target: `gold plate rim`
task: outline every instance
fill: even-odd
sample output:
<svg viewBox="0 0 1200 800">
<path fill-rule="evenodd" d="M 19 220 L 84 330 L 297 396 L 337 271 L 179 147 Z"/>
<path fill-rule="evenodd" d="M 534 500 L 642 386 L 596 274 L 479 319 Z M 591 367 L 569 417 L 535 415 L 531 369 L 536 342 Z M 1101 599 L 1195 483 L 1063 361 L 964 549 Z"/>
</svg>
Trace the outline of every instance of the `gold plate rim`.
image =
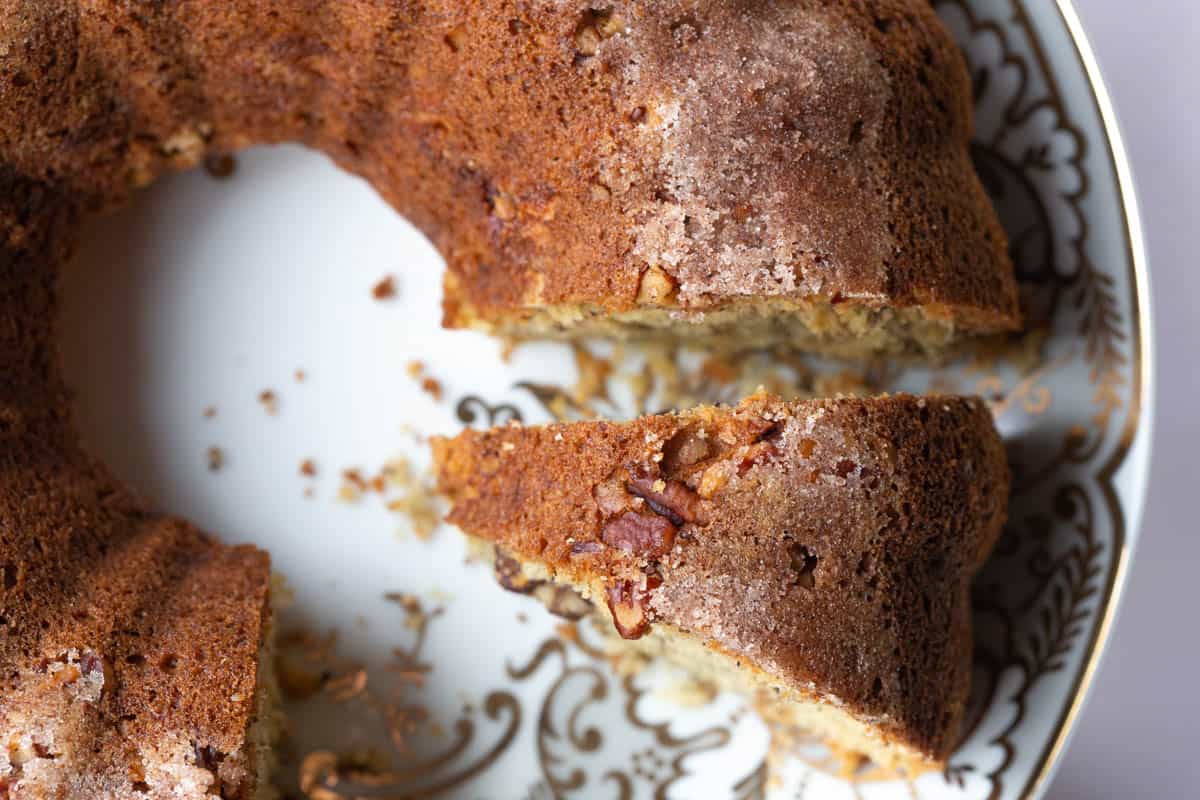
<svg viewBox="0 0 1200 800">
<path fill-rule="evenodd" d="M 1020 796 L 1024 798 L 1038 798 L 1047 789 L 1078 722 L 1102 658 L 1110 641 L 1115 618 L 1124 594 L 1132 553 L 1127 531 L 1139 529 L 1144 509 L 1144 500 L 1130 510 L 1121 506 L 1112 482 L 1117 469 L 1126 461 L 1136 436 L 1152 437 L 1153 423 L 1154 352 L 1148 258 L 1132 170 L 1111 95 L 1073 0 L 1055 0 L 1055 5 L 1084 74 L 1103 134 L 1105 152 L 1113 170 L 1118 207 L 1122 216 L 1127 262 L 1132 285 L 1134 356 L 1131 360 L 1132 403 L 1116 449 L 1096 475 L 1109 503 L 1114 505 L 1115 540 L 1120 544 L 1102 610 L 1083 664 L 1054 731 Z M 1146 440 L 1147 455 L 1152 441 Z"/>
</svg>

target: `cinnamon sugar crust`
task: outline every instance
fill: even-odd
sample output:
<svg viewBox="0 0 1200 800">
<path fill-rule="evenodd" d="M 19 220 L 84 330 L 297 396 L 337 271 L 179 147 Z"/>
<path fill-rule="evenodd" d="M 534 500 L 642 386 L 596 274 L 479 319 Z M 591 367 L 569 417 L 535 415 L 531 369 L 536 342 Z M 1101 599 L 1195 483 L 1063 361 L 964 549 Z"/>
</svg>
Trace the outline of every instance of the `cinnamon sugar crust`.
<svg viewBox="0 0 1200 800">
<path fill-rule="evenodd" d="M 843 305 L 886 334 L 868 350 L 934 352 L 945 339 L 1018 327 L 1017 294 L 1004 236 L 969 161 L 970 85 L 961 56 L 927 4 L 913 0 L 769 3 L 758 0 L 670 0 L 652 5 L 624 0 L 597 9 L 575 0 L 527 0 L 519 4 L 354 2 L 322 5 L 318 14 L 302 3 L 173 3 L 133 11 L 115 3 L 89 8 L 62 1 L 13 4 L 0 13 L 0 64 L 12 78 L 0 82 L 0 163 L 37 183 L 55 186 L 93 207 L 110 206 L 162 172 L 257 143 L 296 141 L 315 147 L 371 182 L 381 195 L 428 235 L 446 259 L 445 322 L 509 334 L 590 333 L 589 310 L 625 321 L 633 336 L 644 331 L 636 312 L 648 312 L 658 326 L 703 336 L 710 311 L 742 313 L 745 299 L 777 300 L 771 311 L 797 323 L 767 328 L 758 336 L 819 350 L 862 334 L 829 328 L 806 342 L 810 305 Z M 914 324 L 889 328 L 879 312 L 901 313 Z"/>
<path fill-rule="evenodd" d="M 580 587 L 611 615 L 620 634 L 636 640 L 660 627 L 694 637 L 798 699 L 835 706 L 907 752 L 902 759 L 941 763 L 952 749 L 966 699 L 970 665 L 969 582 L 999 534 L 1005 515 L 1009 478 L 1003 447 L 986 408 L 978 398 L 897 396 L 792 402 L 758 394 L 732 409 L 711 407 L 623 422 L 586 422 L 465 432 L 433 443 L 441 490 L 454 502 L 448 520 L 472 536 L 492 542 L 511 558 L 536 564 L 557 581 Z"/>
<path fill-rule="evenodd" d="M 54 346 L 54 268 L 68 255 L 75 212 L 72 200 L 0 170 L 0 710 L 0 796 L 16 798 L 67 797 L 154 798 L 202 798 L 214 793 L 235 800 L 254 798 L 261 778 L 254 762 L 270 745 L 251 755 L 246 737 L 262 714 L 256 709 L 261 684 L 260 649 L 269 648 L 266 622 L 269 599 L 268 556 L 252 547 L 225 547 L 184 522 L 144 510 L 124 485 L 79 447 Z"/>
<path fill-rule="evenodd" d="M 960 58 L 925 2 L 895 0 L 768 3 L 754 0 L 617 2 L 601 11 L 574 0 L 500 2 L 205 2 L 145 3 L 17 0 L 0 5 L 0 627 L 3 733 L 22 727 L 44 676 L 79 674 L 62 718 L 100 743 L 99 753 L 47 759 L 33 745 L 0 764 L 0 780 L 13 795 L 16 777 L 44 768 L 43 782 L 94 779 L 106 791 L 155 798 L 174 784 L 192 791 L 217 771 L 232 798 L 243 792 L 237 743 L 246 737 L 266 593 L 266 557 L 252 549 L 223 547 L 183 522 L 151 514 L 79 446 L 54 352 L 56 272 L 71 252 L 82 215 L 117 206 L 156 176 L 255 144 L 292 141 L 314 147 L 371 184 L 434 242 L 446 260 L 444 315 L 448 325 L 541 335 L 557 319 L 566 335 L 590 330 L 570 322 L 580 308 L 638 330 L 645 311 L 659 328 L 728 334 L 746 309 L 797 323 L 759 326 L 762 337 L 816 348 L 865 338 L 867 351 L 928 351 L 964 334 L 1013 329 L 1019 320 L 1004 239 L 967 158 L 969 83 Z M 180 642 L 175 668 L 132 658 Z M 66 730 L 37 734 L 76 743 Z"/>
</svg>

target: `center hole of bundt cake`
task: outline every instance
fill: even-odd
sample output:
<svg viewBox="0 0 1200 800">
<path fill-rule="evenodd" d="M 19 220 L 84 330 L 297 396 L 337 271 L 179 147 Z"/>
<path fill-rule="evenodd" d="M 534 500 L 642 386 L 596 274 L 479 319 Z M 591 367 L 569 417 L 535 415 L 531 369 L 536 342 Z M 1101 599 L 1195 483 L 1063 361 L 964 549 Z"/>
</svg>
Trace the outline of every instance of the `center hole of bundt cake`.
<svg viewBox="0 0 1200 800">
<path fill-rule="evenodd" d="M 404 369 L 417 359 L 453 387 L 447 364 L 497 361 L 495 344 L 478 335 L 440 330 L 442 262 L 427 240 L 359 179 L 340 170 L 321 154 L 294 146 L 257 148 L 238 155 L 234 175 L 220 179 L 200 170 L 161 179 L 117 213 L 90 218 L 78 252 L 61 276 L 60 340 L 67 382 L 74 393 L 84 443 L 156 508 L 180 515 L 230 541 L 251 539 L 271 549 L 281 569 L 304 558 L 303 547 L 332 546 L 313 535 L 357 525 L 390 540 L 400 523 L 396 515 L 370 520 L 371 509 L 345 510 L 336 498 L 343 469 L 376 470 L 404 448 L 403 424 L 422 430 L 451 427 L 453 410 L 435 402 Z M 390 275 L 397 295 L 379 300 L 372 289 Z M 301 469 L 308 459 L 315 465 L 315 478 Z"/>
</svg>

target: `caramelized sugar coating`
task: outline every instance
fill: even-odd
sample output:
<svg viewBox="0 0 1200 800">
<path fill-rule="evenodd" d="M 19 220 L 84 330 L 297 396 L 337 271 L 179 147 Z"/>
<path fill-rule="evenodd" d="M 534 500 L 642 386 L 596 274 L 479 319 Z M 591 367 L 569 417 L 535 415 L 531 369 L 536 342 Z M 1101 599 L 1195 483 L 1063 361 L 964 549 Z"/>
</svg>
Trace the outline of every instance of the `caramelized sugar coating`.
<svg viewBox="0 0 1200 800">
<path fill-rule="evenodd" d="M 597 604 L 606 605 L 621 636 L 638 639 L 659 625 L 694 636 L 800 700 L 835 704 L 917 759 L 944 760 L 953 745 L 967 695 L 970 664 L 969 582 L 999 534 L 1005 516 L 1009 477 L 1004 451 L 987 409 L 979 399 L 907 395 L 790 402 L 759 394 L 732 409 L 711 407 L 623 422 L 588 422 L 474 431 L 434 442 L 440 489 L 454 502 L 448 519 L 470 535 L 495 543 L 508 557 L 535 563 L 559 581 L 581 588 Z"/>
<path fill-rule="evenodd" d="M 938 350 L 962 334 L 1011 330 L 1018 325 L 1017 293 L 1003 233 L 969 161 L 970 83 L 961 56 L 927 4 L 916 0 L 826 1 L 681 0 L 605 3 L 603 12 L 584 2 L 351 2 L 326 4 L 233 2 L 82 6 L 73 0 L 10 4 L 0 12 L 0 167 L 76 196 L 89 206 L 109 206 L 158 174 L 255 143 L 293 141 L 313 146 L 365 179 L 430 238 L 447 260 L 445 322 L 518 335 L 657 333 L 791 343 L 844 354 Z"/>
</svg>

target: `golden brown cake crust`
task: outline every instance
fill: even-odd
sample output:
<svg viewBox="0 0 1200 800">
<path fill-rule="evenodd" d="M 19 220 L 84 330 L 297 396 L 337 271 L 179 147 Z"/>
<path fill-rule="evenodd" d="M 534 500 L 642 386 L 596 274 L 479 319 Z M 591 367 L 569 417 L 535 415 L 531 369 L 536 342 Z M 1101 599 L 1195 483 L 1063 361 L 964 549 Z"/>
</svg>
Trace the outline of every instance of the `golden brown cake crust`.
<svg viewBox="0 0 1200 800">
<path fill-rule="evenodd" d="M 864 311 L 915 309 L 966 333 L 1013 329 L 1018 323 L 1016 291 L 1005 239 L 969 161 L 970 85 L 962 59 L 926 2 L 915 0 L 789 0 L 667 0 L 653 4 L 620 0 L 598 12 L 576 0 L 499 2 L 210 3 L 205 0 L 152 5 L 109 2 L 86 11 L 74 0 L 7 3 L 0 19 L 0 163 L 105 207 L 161 172 L 254 143 L 296 140 L 319 149 L 364 178 L 429 236 L 447 260 L 446 323 L 515 331 L 541 308 L 574 309 L 584 316 L 658 307 L 685 319 L 750 298 L 782 298 Z"/>
<path fill-rule="evenodd" d="M 113 206 L 163 172 L 256 143 L 295 141 L 317 148 L 369 182 L 433 240 L 448 262 L 445 316 L 450 325 L 502 326 L 548 306 L 576 306 L 599 314 L 642 307 L 701 313 L 749 296 L 809 299 L 874 312 L 909 307 L 968 331 L 1006 330 L 1017 325 L 1015 289 L 1000 230 L 966 158 L 970 94 L 961 59 L 923 1 L 617 2 L 605 14 L 575 0 L 499 2 L 275 2 L 13 0 L 0 5 L 0 588 L 4 633 L 0 658 L 10 688 L 44 658 L 92 676 L 85 683 L 114 689 L 88 702 L 87 730 L 143 742 L 160 730 L 187 728 L 185 739 L 225 747 L 241 736 L 251 700 L 226 700 L 216 688 L 249 681 L 265 594 L 265 559 L 252 549 L 223 549 L 181 522 L 150 516 L 78 446 L 54 355 L 52 328 L 56 268 L 68 255 L 81 213 Z M 122 629 L 165 648 L 186 638 L 206 653 L 231 653 L 226 668 L 156 667 L 124 641 Z M 94 774 L 120 783 L 115 743 Z M 172 606 L 228 626 L 187 627 Z M 17 714 L 8 691 L 0 714 Z"/>
<path fill-rule="evenodd" d="M 0 169 L 0 742 L 0 797 L 200 797 L 216 776 L 226 798 L 250 798 L 256 780 L 241 751 L 254 712 L 258 658 L 268 600 L 268 556 L 252 547 L 224 547 L 182 521 L 145 512 L 128 491 L 78 445 L 52 335 L 56 269 L 68 252 L 75 215 L 71 202 Z"/>
<path fill-rule="evenodd" d="M 751 397 L 735 409 L 705 408 L 622 423 L 595 422 L 473 431 L 433 442 L 440 487 L 455 503 L 448 520 L 474 536 L 493 541 L 517 558 L 537 561 L 574 584 L 604 583 L 609 596 L 642 592 L 647 621 L 693 632 L 804 695 L 837 699 L 856 714 L 933 761 L 950 753 L 966 699 L 970 665 L 968 583 L 998 535 L 1004 518 L 1009 479 L 1003 448 L 986 407 L 976 398 L 899 396 L 786 403 L 767 396 Z"/>
</svg>

